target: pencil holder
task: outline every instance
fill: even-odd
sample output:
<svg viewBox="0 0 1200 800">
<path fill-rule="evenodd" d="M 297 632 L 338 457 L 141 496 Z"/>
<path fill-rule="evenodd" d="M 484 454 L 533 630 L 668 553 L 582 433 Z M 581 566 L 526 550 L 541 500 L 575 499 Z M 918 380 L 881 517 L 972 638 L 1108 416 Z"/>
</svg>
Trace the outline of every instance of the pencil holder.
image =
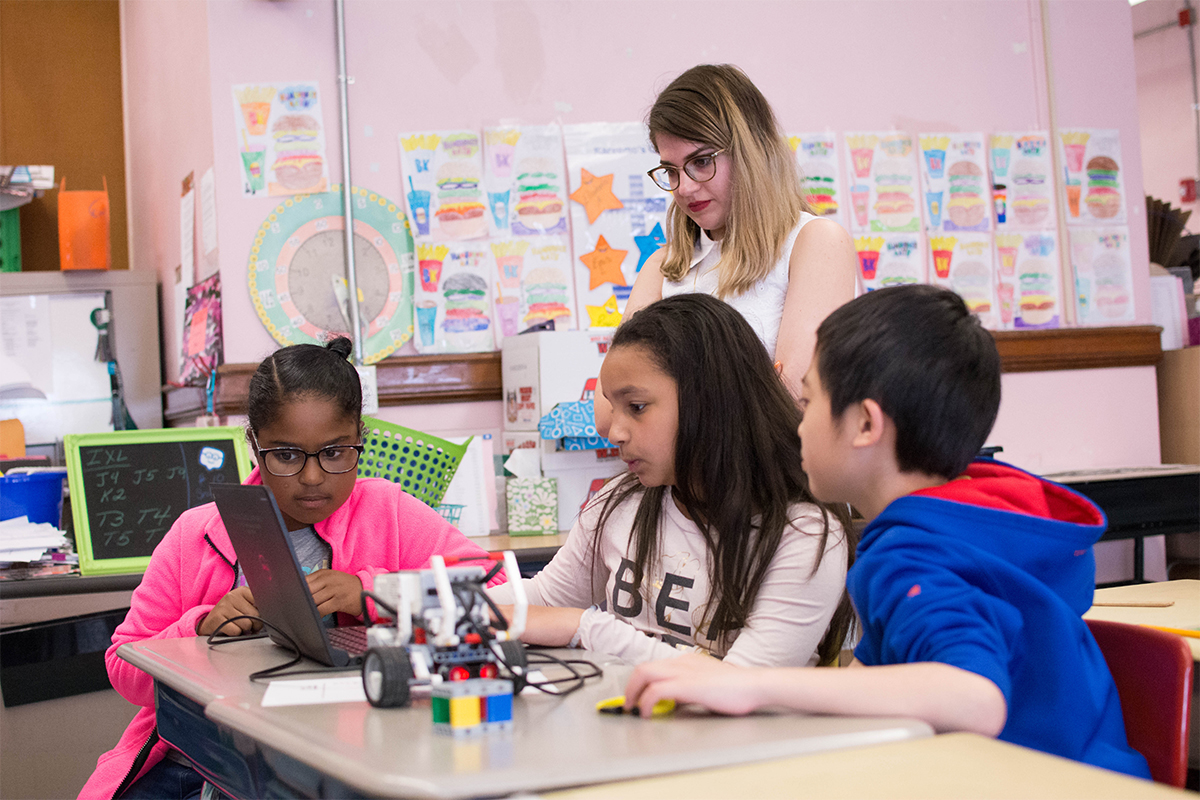
<svg viewBox="0 0 1200 800">
<path fill-rule="evenodd" d="M 358 467 L 358 477 L 381 477 L 400 484 L 405 491 L 435 508 L 439 505 L 471 441 L 460 445 L 417 431 L 370 417 L 363 417 L 365 431 L 363 441 L 365 448 Z"/>
</svg>

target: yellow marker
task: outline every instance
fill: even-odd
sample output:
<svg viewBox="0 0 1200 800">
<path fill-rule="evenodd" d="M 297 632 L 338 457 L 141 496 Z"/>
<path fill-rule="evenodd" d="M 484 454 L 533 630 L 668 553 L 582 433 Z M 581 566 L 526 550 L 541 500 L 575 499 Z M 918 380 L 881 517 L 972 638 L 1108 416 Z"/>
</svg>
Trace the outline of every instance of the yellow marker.
<svg viewBox="0 0 1200 800">
<path fill-rule="evenodd" d="M 622 714 L 629 713 L 635 715 L 639 713 L 636 708 L 630 711 L 625 710 L 625 696 L 619 696 L 599 701 L 596 706 L 597 712 L 612 714 Z M 652 710 L 651 717 L 667 716 L 675 710 L 675 701 L 671 699 L 664 699 L 655 703 Z"/>
</svg>

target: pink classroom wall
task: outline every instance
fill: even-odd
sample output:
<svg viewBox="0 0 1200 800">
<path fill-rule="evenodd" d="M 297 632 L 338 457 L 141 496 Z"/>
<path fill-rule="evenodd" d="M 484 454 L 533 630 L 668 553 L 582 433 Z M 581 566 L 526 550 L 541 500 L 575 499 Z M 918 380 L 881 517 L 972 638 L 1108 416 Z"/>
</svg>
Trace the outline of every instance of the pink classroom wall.
<svg viewBox="0 0 1200 800">
<path fill-rule="evenodd" d="M 1189 29 L 1175 26 L 1134 41 L 1139 115 L 1143 144 L 1142 153 L 1145 193 L 1184 209 L 1199 210 L 1196 203 L 1182 203 L 1178 194 L 1180 178 L 1197 178 L 1197 146 L 1191 75 L 1192 67 L 1188 51 L 1189 34 L 1200 51 L 1200 35 L 1195 24 Z M 1145 31 L 1176 20 L 1183 3 L 1179 0 L 1147 0 L 1132 9 L 1134 32 Z M 1190 226 L 1192 230 L 1200 229 L 1194 220 Z"/>
<path fill-rule="evenodd" d="M 180 265 L 180 200 L 182 179 L 194 171 L 196 182 L 212 163 L 213 131 L 209 86 L 208 10 L 206 0 L 176 0 L 167 4 L 156 0 L 124 0 L 121 5 L 125 94 L 131 269 L 157 272 L 161 288 L 163 320 L 183 319 L 174 291 L 176 267 Z M 169 381 L 178 377 L 182 326 L 164 324 L 161 341 Z M 219 251 L 209 256 L 210 264 L 199 264 L 203 277 L 216 269 Z M 198 257 L 202 257 L 203 247 L 197 247 Z"/>
</svg>

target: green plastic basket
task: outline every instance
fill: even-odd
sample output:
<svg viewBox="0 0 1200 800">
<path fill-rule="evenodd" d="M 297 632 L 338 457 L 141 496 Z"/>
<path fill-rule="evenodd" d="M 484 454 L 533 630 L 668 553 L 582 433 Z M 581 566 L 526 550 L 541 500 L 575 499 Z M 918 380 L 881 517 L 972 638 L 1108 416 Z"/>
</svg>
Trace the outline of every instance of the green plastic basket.
<svg viewBox="0 0 1200 800">
<path fill-rule="evenodd" d="M 381 477 L 400 484 L 404 490 L 432 507 L 438 507 L 471 441 L 460 445 L 417 431 L 370 417 L 364 417 L 364 451 L 358 466 L 358 477 Z"/>
</svg>

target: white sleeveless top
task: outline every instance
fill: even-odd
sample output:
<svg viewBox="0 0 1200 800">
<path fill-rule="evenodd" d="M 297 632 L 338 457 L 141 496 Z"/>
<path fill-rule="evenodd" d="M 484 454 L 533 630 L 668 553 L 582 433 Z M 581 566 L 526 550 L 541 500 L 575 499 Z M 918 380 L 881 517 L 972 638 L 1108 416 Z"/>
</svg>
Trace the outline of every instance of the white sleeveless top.
<svg viewBox="0 0 1200 800">
<path fill-rule="evenodd" d="M 774 359 L 778 335 L 789 278 L 790 259 L 796 237 L 803 226 L 819 217 L 802 211 L 798 224 L 787 236 L 780 259 L 770 273 L 742 294 L 725 298 L 727 302 L 742 314 L 763 343 L 769 355 Z M 704 293 L 717 296 L 719 272 L 717 266 L 721 257 L 720 242 L 711 239 L 702 230 L 689 269 L 680 281 L 663 280 L 662 297 L 691 293 Z"/>
</svg>

